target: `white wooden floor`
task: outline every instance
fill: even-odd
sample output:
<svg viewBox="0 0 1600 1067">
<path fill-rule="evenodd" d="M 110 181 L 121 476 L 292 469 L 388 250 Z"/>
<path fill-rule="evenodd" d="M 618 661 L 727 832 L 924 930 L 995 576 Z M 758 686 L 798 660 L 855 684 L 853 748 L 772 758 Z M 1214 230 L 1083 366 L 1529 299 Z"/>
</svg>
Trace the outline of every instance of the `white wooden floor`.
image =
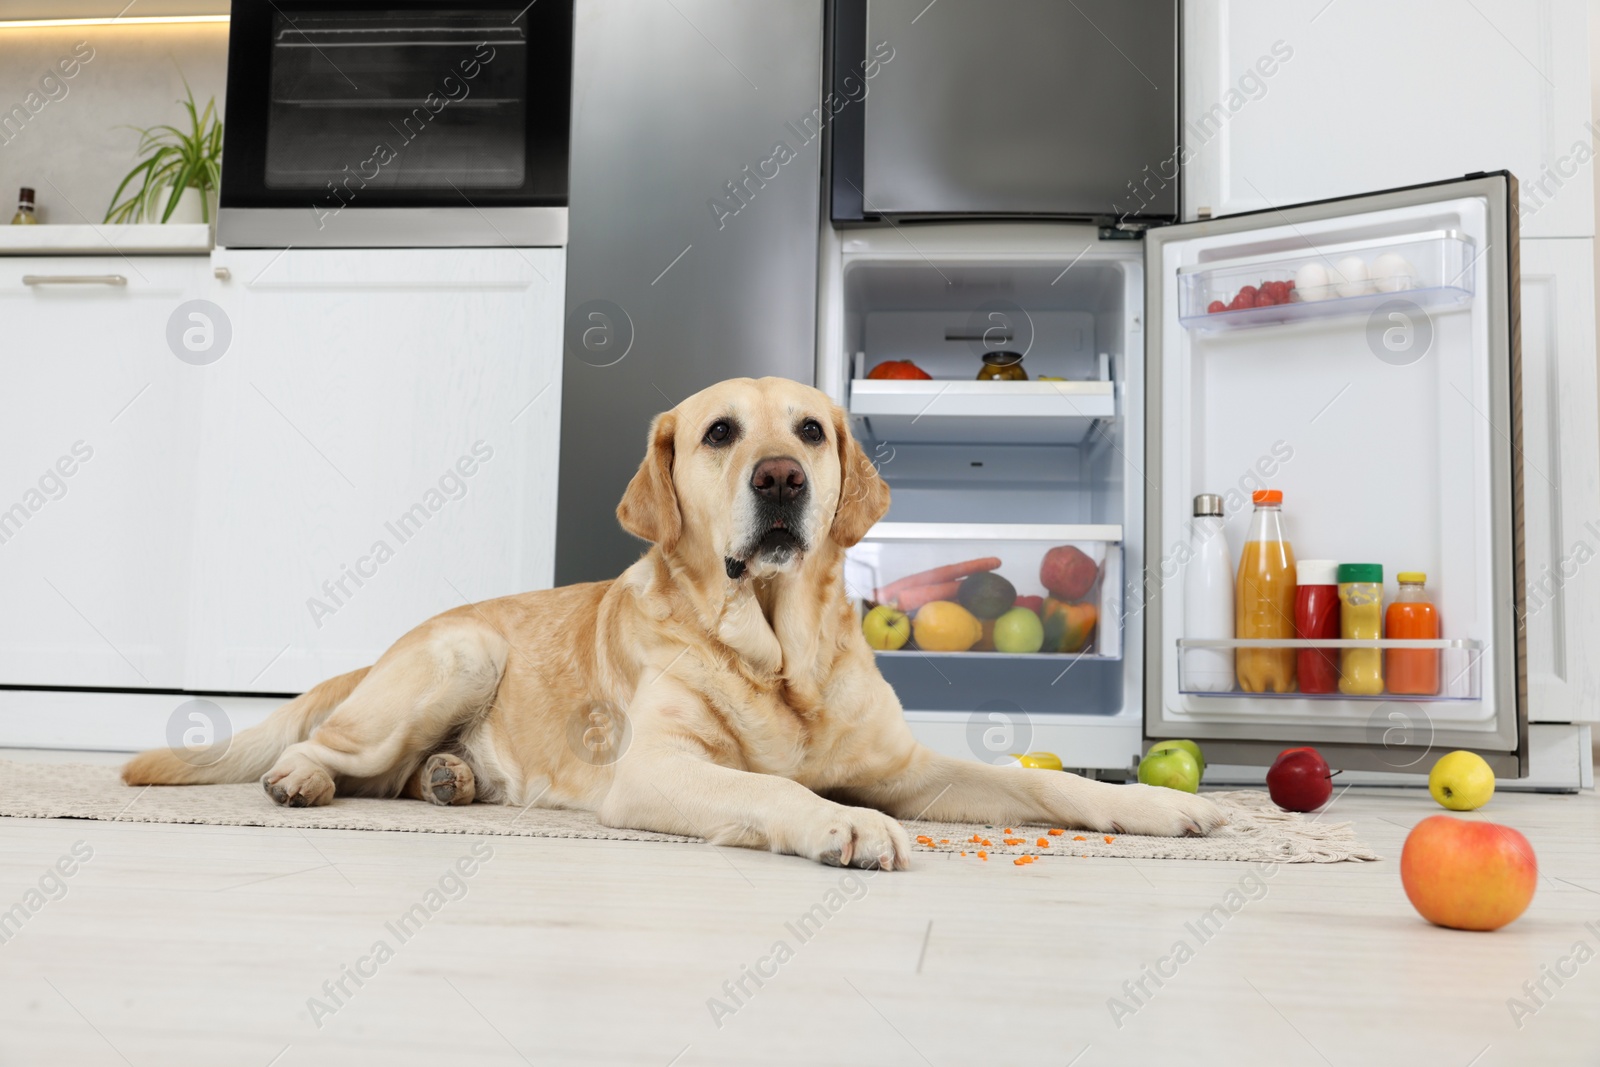
<svg viewBox="0 0 1600 1067">
<path fill-rule="evenodd" d="M 1397 857 L 1407 827 L 1439 810 L 1422 791 L 1350 790 L 1333 809 L 1386 857 L 1382 863 L 1288 866 L 1253 884 L 1249 864 L 1044 860 L 1027 867 L 917 856 L 913 871 L 851 882 L 842 872 L 775 855 L 698 846 L 322 831 L 19 820 L 0 821 L 0 912 L 18 902 L 78 841 L 94 853 L 0 948 L 0 1063 L 11 1065 L 401 1065 L 562 1063 L 693 1064 L 1272 1064 L 1589 1065 L 1600 1063 L 1600 959 L 1572 960 L 1577 941 L 1600 957 L 1600 798 L 1500 795 L 1482 815 L 1525 832 L 1541 859 L 1542 882 L 1529 913 L 1500 933 L 1470 934 L 1430 927 L 1414 914 L 1400 888 Z M 493 852 L 405 941 L 390 927 L 476 845 Z M 1137 1004 L 1123 990 L 1183 939 L 1194 953 Z M 1235 888 L 1251 899 L 1205 944 L 1187 927 Z M 1506 1002 L 1543 977 L 1548 996 L 1517 1024 Z M 384 941 L 393 957 L 360 965 L 371 976 L 324 993 Z M 803 940 L 789 926 L 819 903 L 827 918 Z M 759 963 L 782 940 L 793 953 L 783 963 Z M 1560 987 L 1547 975 L 1578 968 Z M 724 990 L 742 978 L 749 996 Z"/>
</svg>

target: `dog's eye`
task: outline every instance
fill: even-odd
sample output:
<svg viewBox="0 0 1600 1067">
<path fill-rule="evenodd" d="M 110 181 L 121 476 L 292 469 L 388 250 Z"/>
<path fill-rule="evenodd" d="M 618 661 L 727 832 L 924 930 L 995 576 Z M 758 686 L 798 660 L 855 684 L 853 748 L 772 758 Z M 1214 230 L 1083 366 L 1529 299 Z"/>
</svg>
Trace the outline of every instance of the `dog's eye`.
<svg viewBox="0 0 1600 1067">
<path fill-rule="evenodd" d="M 713 445 L 723 444 L 730 440 L 733 435 L 733 425 L 727 420 L 716 420 L 707 430 L 703 439 L 706 444 Z"/>
<path fill-rule="evenodd" d="M 822 443 L 825 439 L 825 433 L 820 423 L 814 419 L 806 419 L 800 425 L 797 431 L 798 435 L 806 442 L 814 444 Z"/>
</svg>

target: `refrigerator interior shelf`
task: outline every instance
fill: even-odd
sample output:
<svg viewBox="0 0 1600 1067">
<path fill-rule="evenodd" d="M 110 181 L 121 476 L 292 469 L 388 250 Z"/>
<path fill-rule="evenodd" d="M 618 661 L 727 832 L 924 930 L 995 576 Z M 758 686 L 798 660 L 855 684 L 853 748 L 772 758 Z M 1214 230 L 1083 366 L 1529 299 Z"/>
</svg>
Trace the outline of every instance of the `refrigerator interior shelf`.
<svg viewBox="0 0 1600 1067">
<path fill-rule="evenodd" d="M 1469 304 L 1474 296 L 1476 255 L 1473 240 L 1457 231 L 1310 246 L 1292 252 L 1234 258 L 1222 263 L 1201 263 L 1180 270 L 1180 322 L 1190 329 L 1212 331 L 1372 314 L 1391 303 L 1399 302 L 1392 310 L 1401 313 Z M 1255 299 L 1272 298 L 1278 302 L 1237 307 L 1247 286 L 1256 290 Z"/>
<path fill-rule="evenodd" d="M 849 408 L 859 433 L 871 440 L 913 443 L 1080 444 L 1092 433 L 1095 422 L 1116 416 L 1115 386 L 1109 381 L 1082 380 L 1073 381 L 882 380 L 858 379 L 851 382 Z"/>
<path fill-rule="evenodd" d="M 1177 639 L 1179 692 L 1188 697 L 1236 700 L 1317 700 L 1387 702 L 1475 701 L 1482 699 L 1482 666 L 1485 644 L 1477 639 Z M 1387 683 L 1389 679 L 1388 652 L 1432 653 L 1436 662 L 1437 682 L 1436 693 L 1396 693 L 1385 690 L 1369 694 L 1331 693 L 1283 692 L 1246 692 L 1234 687 L 1224 690 L 1200 687 L 1192 672 L 1206 665 L 1192 663 L 1185 652 L 1268 650 L 1295 652 L 1314 649 L 1326 651 L 1336 670 L 1347 670 L 1343 650 L 1371 650 L 1380 658 Z"/>
</svg>

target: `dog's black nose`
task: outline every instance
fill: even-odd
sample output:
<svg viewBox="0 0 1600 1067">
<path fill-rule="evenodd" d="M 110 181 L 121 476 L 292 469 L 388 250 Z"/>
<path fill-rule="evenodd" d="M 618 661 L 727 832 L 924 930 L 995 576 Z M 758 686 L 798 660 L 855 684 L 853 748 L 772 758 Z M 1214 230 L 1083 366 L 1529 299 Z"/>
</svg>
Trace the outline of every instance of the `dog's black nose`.
<svg viewBox="0 0 1600 1067">
<path fill-rule="evenodd" d="M 805 490 L 806 480 L 803 470 L 798 462 L 785 456 L 761 460 L 756 466 L 750 482 L 751 488 L 764 499 L 773 503 L 789 503 L 798 498 Z"/>
</svg>

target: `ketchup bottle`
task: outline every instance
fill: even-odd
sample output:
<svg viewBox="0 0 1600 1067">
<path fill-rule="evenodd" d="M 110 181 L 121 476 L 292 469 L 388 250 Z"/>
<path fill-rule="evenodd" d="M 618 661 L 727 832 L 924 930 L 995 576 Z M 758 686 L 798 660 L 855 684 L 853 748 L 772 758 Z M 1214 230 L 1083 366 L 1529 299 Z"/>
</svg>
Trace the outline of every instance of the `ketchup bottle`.
<svg viewBox="0 0 1600 1067">
<path fill-rule="evenodd" d="M 1338 562 L 1328 560 L 1301 560 L 1296 567 L 1297 584 L 1294 615 L 1295 637 L 1301 639 L 1339 638 L 1341 631 L 1340 600 L 1337 580 Z M 1333 648 L 1301 648 L 1297 655 L 1297 672 L 1300 691 L 1304 693 L 1337 693 L 1340 676 L 1339 651 Z"/>
</svg>

